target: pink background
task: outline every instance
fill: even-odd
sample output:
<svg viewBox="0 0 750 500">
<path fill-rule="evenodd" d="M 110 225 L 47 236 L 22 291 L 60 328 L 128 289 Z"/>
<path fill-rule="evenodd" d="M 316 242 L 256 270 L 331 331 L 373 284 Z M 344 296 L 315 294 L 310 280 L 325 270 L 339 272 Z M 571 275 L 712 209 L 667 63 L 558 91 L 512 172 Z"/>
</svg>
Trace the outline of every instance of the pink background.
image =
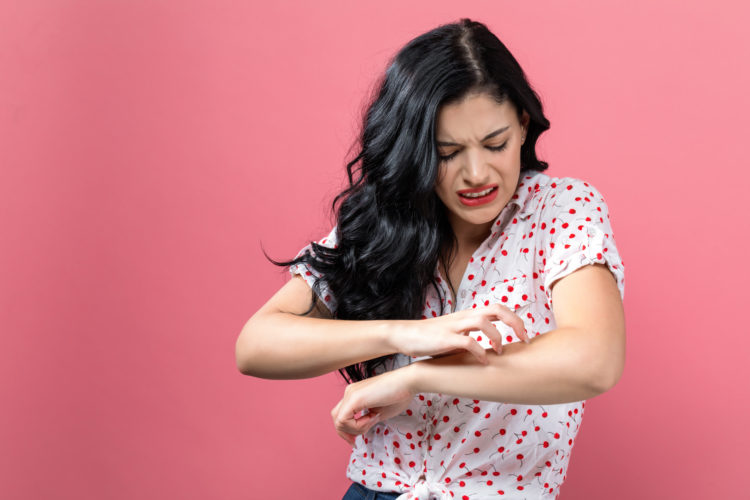
<svg viewBox="0 0 750 500">
<path fill-rule="evenodd" d="M 302 381 L 268 381 L 240 375 L 235 366 L 234 343 L 245 322 L 289 277 L 264 259 L 260 244 L 276 259 L 291 258 L 309 239 L 321 237 L 330 227 L 328 205 L 345 181 L 344 164 L 369 89 L 391 55 L 411 38 L 439 24 L 467 16 L 484 22 L 511 48 L 541 95 L 553 127 L 541 141 L 541 157 L 550 162 L 549 175 L 578 177 L 592 182 L 608 200 L 618 246 L 626 265 L 627 367 L 615 389 L 590 400 L 560 499 L 740 498 L 747 495 L 748 401 L 748 182 L 747 159 L 750 74 L 746 2 L 653 1 L 607 2 L 409 2 L 53 1 L 0 2 L 0 444 L 0 497 L 12 499 L 65 498 L 291 499 L 340 499 L 349 483 L 344 474 L 350 448 L 334 432 L 329 413 L 344 388 L 337 373 Z"/>
</svg>

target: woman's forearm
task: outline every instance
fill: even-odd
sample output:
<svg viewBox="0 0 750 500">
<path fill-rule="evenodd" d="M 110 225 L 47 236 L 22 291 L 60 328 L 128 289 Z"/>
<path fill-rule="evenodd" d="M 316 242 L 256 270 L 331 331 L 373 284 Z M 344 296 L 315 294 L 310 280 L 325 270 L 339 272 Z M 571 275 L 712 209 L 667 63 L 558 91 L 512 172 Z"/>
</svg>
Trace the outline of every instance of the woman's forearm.
<svg viewBox="0 0 750 500">
<path fill-rule="evenodd" d="M 601 368 L 602 363 L 596 360 L 593 349 L 586 350 L 581 347 L 593 345 L 586 331 L 575 328 L 559 328 L 532 339 L 531 343 L 516 342 L 504 345 L 500 355 L 488 350 L 489 363 L 485 365 L 478 363 L 474 357 L 466 353 L 462 353 L 416 362 L 402 368 L 413 392 L 432 392 L 488 401 L 522 404 L 557 404 L 578 401 L 593 397 L 611 388 L 617 382 Z"/>
<path fill-rule="evenodd" d="M 350 365 L 396 352 L 389 341 L 391 335 L 402 323 L 397 320 L 335 320 L 296 315 L 284 312 L 273 312 L 254 317 L 247 322 L 237 342 L 237 367 L 243 374 L 270 379 L 298 379 L 315 377 Z"/>
</svg>

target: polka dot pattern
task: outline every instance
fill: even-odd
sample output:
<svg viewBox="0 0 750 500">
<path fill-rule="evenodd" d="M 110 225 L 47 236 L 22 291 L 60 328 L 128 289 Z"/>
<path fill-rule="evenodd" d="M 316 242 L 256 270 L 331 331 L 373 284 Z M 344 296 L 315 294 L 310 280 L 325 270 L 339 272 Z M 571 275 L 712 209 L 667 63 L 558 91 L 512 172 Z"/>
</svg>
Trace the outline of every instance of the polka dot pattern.
<svg viewBox="0 0 750 500">
<path fill-rule="evenodd" d="M 402 493 L 398 500 L 426 499 L 556 498 L 566 477 L 570 456 L 584 413 L 585 401 L 550 405 L 525 405 L 483 401 L 435 393 L 423 393 L 416 396 L 404 413 L 374 426 L 356 440 L 346 472 L 349 478 L 373 490 Z M 513 197 L 495 220 L 491 234 L 474 253 L 457 291 L 455 311 L 495 302 L 506 305 L 522 318 L 530 337 L 542 335 L 556 328 L 549 285 L 583 266 L 595 263 L 605 263 L 615 277 L 620 294 L 624 298 L 624 266 L 616 247 L 605 199 L 591 184 L 575 178 L 554 178 L 538 171 L 524 174 Z M 423 312 L 424 318 L 437 316 L 440 310 L 440 297 L 430 288 Z M 503 344 L 520 341 L 511 328 L 499 321 L 494 323 L 503 334 Z M 449 288 L 436 268 L 436 276 L 443 290 L 445 312 L 453 309 Z M 394 369 L 422 359 L 399 354 L 384 370 Z M 302 265 L 296 265 L 289 272 L 301 274 L 311 285 L 314 274 Z M 335 245 L 335 228 L 318 243 Z M 329 307 L 335 307 L 334 297 L 324 298 L 329 292 L 325 287 L 321 297 Z M 472 332 L 480 344 L 489 349 L 489 341 L 478 332 Z"/>
</svg>

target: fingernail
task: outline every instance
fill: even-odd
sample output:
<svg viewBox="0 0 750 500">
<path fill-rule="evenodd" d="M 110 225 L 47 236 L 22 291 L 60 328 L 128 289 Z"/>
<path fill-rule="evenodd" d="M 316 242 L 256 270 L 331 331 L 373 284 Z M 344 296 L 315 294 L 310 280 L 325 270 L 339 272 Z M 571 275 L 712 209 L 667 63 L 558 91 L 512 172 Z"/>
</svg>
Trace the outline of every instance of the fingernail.
<svg viewBox="0 0 750 500">
<path fill-rule="evenodd" d="M 524 338 L 524 342 L 528 344 L 530 344 L 530 339 L 526 338 L 525 340 Z"/>
</svg>

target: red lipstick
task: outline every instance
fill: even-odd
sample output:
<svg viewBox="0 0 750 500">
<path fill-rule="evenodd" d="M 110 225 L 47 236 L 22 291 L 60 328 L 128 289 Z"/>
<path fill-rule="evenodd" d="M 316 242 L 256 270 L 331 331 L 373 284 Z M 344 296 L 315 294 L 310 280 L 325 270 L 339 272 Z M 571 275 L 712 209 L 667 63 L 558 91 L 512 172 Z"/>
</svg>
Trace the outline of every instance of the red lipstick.
<svg viewBox="0 0 750 500">
<path fill-rule="evenodd" d="M 475 206 L 489 203 L 497 197 L 498 189 L 496 184 L 492 184 L 481 187 L 461 190 L 457 191 L 458 197 L 461 203 L 467 206 Z M 489 190 L 491 190 L 486 194 L 479 197 L 467 197 L 461 195 L 478 193 Z"/>
</svg>

